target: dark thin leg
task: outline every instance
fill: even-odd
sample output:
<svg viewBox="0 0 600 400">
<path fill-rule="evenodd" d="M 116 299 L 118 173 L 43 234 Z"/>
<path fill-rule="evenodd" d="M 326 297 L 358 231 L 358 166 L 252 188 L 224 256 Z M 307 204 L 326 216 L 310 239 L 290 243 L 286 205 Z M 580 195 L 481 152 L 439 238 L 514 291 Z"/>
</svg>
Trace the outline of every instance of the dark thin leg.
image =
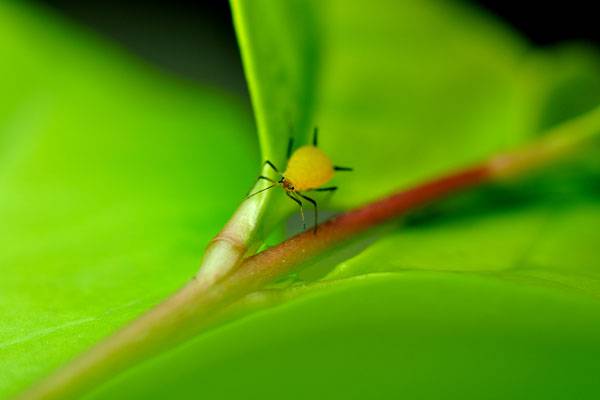
<svg viewBox="0 0 600 400">
<path fill-rule="evenodd" d="M 318 209 L 317 202 L 313 199 L 300 193 L 297 193 L 298 195 L 308 201 L 313 204 L 314 208 L 315 215 L 314 230 L 315 235 L 317 231 L 318 219 Z"/>
<path fill-rule="evenodd" d="M 318 127 L 315 126 L 314 128 L 313 135 L 313 146 L 316 147 L 318 146 Z"/>
<path fill-rule="evenodd" d="M 303 205 L 301 201 L 295 197 L 291 195 L 291 193 L 286 191 L 286 195 L 299 205 L 300 208 L 303 225 L 303 229 L 306 230 L 306 226 L 304 214 L 303 209 Z"/>
<path fill-rule="evenodd" d="M 337 171 L 353 171 L 353 168 L 349 167 L 335 166 L 334 165 L 334 170 Z"/>
<path fill-rule="evenodd" d="M 333 186 L 331 187 L 326 187 L 311 189 L 308 191 L 320 192 L 331 191 L 335 191 L 339 188 L 337 186 Z"/>
<path fill-rule="evenodd" d="M 272 179 L 268 177 L 262 175 L 258 177 L 257 180 L 258 181 L 262 179 L 262 180 L 266 180 L 272 183 L 276 183 L 277 182 Z"/>
<path fill-rule="evenodd" d="M 273 184 L 266 188 L 260 190 L 254 193 L 247 196 L 247 199 L 256 195 L 260 193 L 270 189 L 276 186 L 277 186 L 277 184 Z"/>
<path fill-rule="evenodd" d="M 289 159 L 292 153 L 293 145 L 294 142 L 294 138 L 292 137 L 290 137 L 288 142 L 287 153 L 287 159 Z"/>
<path fill-rule="evenodd" d="M 257 182 L 261 180 L 265 180 L 274 184 L 276 184 L 278 183 L 274 180 L 268 177 L 262 175 L 257 178 Z M 247 198 L 252 196 L 255 194 L 250 195 L 248 192 Z"/>
<path fill-rule="evenodd" d="M 275 166 L 271 161 L 268 160 L 267 159 L 263 165 L 264 168 L 264 165 L 269 165 L 275 172 L 279 173 L 278 169 Z"/>
</svg>

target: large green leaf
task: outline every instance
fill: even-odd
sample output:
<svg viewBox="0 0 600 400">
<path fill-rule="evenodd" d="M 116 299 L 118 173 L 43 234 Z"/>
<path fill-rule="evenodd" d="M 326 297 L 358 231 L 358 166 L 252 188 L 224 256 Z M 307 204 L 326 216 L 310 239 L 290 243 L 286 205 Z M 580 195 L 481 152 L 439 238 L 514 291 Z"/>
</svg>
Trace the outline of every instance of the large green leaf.
<svg viewBox="0 0 600 400">
<path fill-rule="evenodd" d="M 563 207 L 536 198 L 524 204 L 478 202 L 471 215 L 456 205 L 443 210 L 441 216 L 413 222 L 356 257 L 339 265 L 323 280 L 253 294 L 238 303 L 237 312 L 262 311 L 200 337 L 131 370 L 95 393 L 94 398 L 285 397 L 515 397 L 575 397 L 600 393 L 595 377 L 600 309 L 597 297 L 597 196 L 578 190 L 566 196 Z M 251 147 L 236 130 L 249 130 L 244 118 L 215 93 L 205 95 L 167 81 L 87 38 L 72 38 L 72 30 L 39 24 L 5 6 L 6 24 L 0 24 L 12 64 L 0 66 L 22 73 L 22 83 L 9 80 L 14 99 L 30 105 L 28 93 L 59 93 L 58 117 L 49 125 L 40 117 L 43 136 L 11 148 L 1 188 L 9 193 L 1 203 L 10 224 L 0 237 L 7 243 L 8 279 L 2 281 L 2 315 L 10 321 L 2 333 L 4 394 L 14 391 L 133 316 L 184 280 L 193 268 L 201 243 L 216 231 L 243 192 L 243 181 L 253 169 Z M 288 135 L 286 111 L 301 138 L 313 124 L 321 125 L 321 144 L 337 163 L 355 166 L 356 173 L 337 178 L 341 188 L 333 205 L 347 207 L 514 145 L 598 103 L 600 77 L 596 55 L 580 48 L 537 52 L 492 20 L 462 6 L 433 1 L 283 2 L 233 1 L 235 18 L 257 117 L 263 155 L 282 161 Z M 14 122 L 11 129 L 31 129 L 35 107 L 17 112 L 20 102 L 3 100 L 0 116 Z M 161 135 L 173 125 L 183 130 L 166 144 Z M 212 168 L 217 160 L 235 160 L 236 170 Z M 27 61 L 30 57 L 54 71 L 56 78 Z M 193 136 L 201 125 L 216 135 Z M 84 130 L 98 135 L 78 136 Z M 100 117 L 89 106 L 106 113 Z M 209 182 L 218 182 L 218 194 Z M 89 83 L 88 76 L 103 78 Z"/>
<path fill-rule="evenodd" d="M 600 390 L 596 374 L 596 361 L 600 353 L 597 337 L 600 332 L 600 308 L 596 298 L 547 286 L 542 282 L 516 282 L 468 273 L 431 272 L 415 271 L 406 273 L 371 275 L 355 280 L 345 281 L 267 312 L 257 314 L 204 336 L 123 376 L 90 398 L 107 399 L 187 398 L 201 396 L 216 398 L 298 398 L 415 398 L 428 399 L 451 398 L 551 398 L 596 397 Z"/>
<path fill-rule="evenodd" d="M 203 248 L 236 207 L 251 182 L 257 161 L 250 117 L 241 103 L 218 92 L 169 78 L 81 30 L 75 29 L 54 15 L 10 2 L 1 2 L 0 13 L 0 289 L 0 398 L 16 391 L 57 367 L 134 317 L 186 282 L 197 270 Z"/>
<path fill-rule="evenodd" d="M 239 302 L 241 312 L 262 311 L 201 337 L 130 372 L 91 396 L 95 399 L 168 397 L 187 398 L 199 393 L 212 397 L 277 398 L 308 398 L 317 395 L 332 398 L 362 397 L 475 398 L 571 398 L 580 396 L 594 398 L 600 394 L 595 365 L 600 352 L 597 337 L 600 327 L 600 260 L 597 255 L 600 197 L 596 187 L 586 191 L 551 188 L 544 194 L 545 179 L 527 179 L 522 186 L 492 187 L 458 198 L 415 217 L 360 254 L 338 265 L 329 275 L 319 281 L 256 293 Z M 552 181 L 563 184 L 555 172 Z"/>
<path fill-rule="evenodd" d="M 510 208 L 498 209 L 492 212 L 487 211 L 463 212 L 431 222 L 403 228 L 381 240 L 354 258 L 340 264 L 325 278 L 335 280 L 370 273 L 410 271 L 475 272 L 511 279 L 541 278 L 548 283 L 587 292 L 595 296 L 600 296 L 600 260 L 595 253 L 600 239 L 596 228 L 600 223 L 600 195 L 587 198 L 561 198 L 557 201 L 530 204 L 523 206 L 513 203 Z"/>
<path fill-rule="evenodd" d="M 600 349 L 595 340 L 599 327 L 597 236 L 598 198 L 579 189 L 541 193 L 522 201 L 509 187 L 472 201 L 454 204 L 441 217 L 410 224 L 337 267 L 322 281 L 258 294 L 242 302 L 241 309 L 280 305 L 200 338 L 133 371 L 96 394 L 95 398 L 188 397 L 199 392 L 206 396 L 255 398 L 362 397 L 491 397 L 572 397 L 576 385 L 595 381 L 593 366 Z M 528 53 L 525 45 L 488 20 L 466 10 L 432 2 L 374 3 L 314 3 L 306 7 L 319 17 L 320 69 L 315 122 L 323 128 L 322 144 L 339 161 L 356 165 L 357 173 L 343 181 L 338 204 L 351 204 L 481 157 L 534 136 L 539 131 L 578 114 L 598 103 L 598 65 L 594 56 L 579 49 L 542 53 Z M 261 15 L 262 4 L 234 2 L 243 9 L 238 18 L 250 18 L 244 25 L 261 33 L 263 26 L 251 17 Z M 260 58 L 261 36 L 256 32 L 250 51 Z M 529 192 L 545 192 L 540 182 L 526 181 Z M 586 384 L 585 394 L 600 393 L 598 384 Z M 569 183 L 586 187 L 592 180 Z M 268 94 L 268 79 L 261 88 Z M 545 200 L 544 195 L 555 197 L 559 201 Z"/>
<path fill-rule="evenodd" d="M 554 171 L 551 177 L 487 189 L 422 214 L 355 257 L 338 265 L 323 280 L 257 293 L 238 303 L 242 312 L 259 309 L 263 311 L 201 337 L 131 371 L 95 394 L 92 398 L 185 398 L 200 394 L 215 397 L 273 398 L 456 397 L 512 398 L 594 396 L 600 393 L 593 366 L 600 351 L 596 338 L 600 327 L 598 233 L 599 202 L 593 187 L 599 168 L 595 164 L 566 175 Z M 488 19 L 467 10 L 436 2 L 355 2 L 342 4 L 316 2 L 306 5 L 319 19 L 320 70 L 314 122 L 322 127 L 322 144 L 340 163 L 355 164 L 358 172 L 343 180 L 337 205 L 352 204 L 482 157 L 535 136 L 540 131 L 597 105 L 600 96 L 597 58 L 579 47 L 537 53 Z M 234 2 L 244 23 L 243 34 L 252 27 L 245 50 L 258 57 L 264 31 L 258 19 L 264 5 L 252 2 Z M 268 69 L 262 71 L 264 96 L 268 95 Z"/>
</svg>

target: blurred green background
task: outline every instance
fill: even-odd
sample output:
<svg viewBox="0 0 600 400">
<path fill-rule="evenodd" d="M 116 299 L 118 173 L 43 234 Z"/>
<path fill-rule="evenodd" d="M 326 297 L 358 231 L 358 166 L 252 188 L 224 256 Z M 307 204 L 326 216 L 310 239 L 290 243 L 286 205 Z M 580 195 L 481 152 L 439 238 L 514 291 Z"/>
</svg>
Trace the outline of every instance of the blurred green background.
<svg viewBox="0 0 600 400">
<path fill-rule="evenodd" d="M 342 210 L 537 137 L 544 130 L 587 111 L 600 103 L 600 79 L 596 28 L 590 4 L 577 2 L 541 9 L 487 2 L 288 1 L 275 7 L 267 1 L 244 2 L 237 15 L 247 29 L 237 33 L 248 41 L 241 50 L 256 68 L 248 77 L 266 96 L 253 109 L 227 2 L 188 3 L 180 2 L 52 2 L 0 2 L 0 398 L 12 396 L 173 292 L 196 272 L 203 247 L 227 220 L 254 180 L 263 155 L 281 158 L 289 132 L 280 130 L 286 109 L 294 110 L 300 138 L 313 123 L 322 126 L 322 146 L 337 162 L 354 166 L 357 173 L 337 178 L 341 189 L 327 204 L 332 211 Z M 597 255 L 600 220 L 598 153 L 591 149 L 568 168 L 559 166 L 544 175 L 485 188 L 421 212 L 353 258 L 327 264 L 318 274 L 265 292 L 245 305 L 248 315 L 128 371 L 92 394 L 92 398 L 186 398 L 204 396 L 224 398 L 362 398 L 366 397 L 451 398 L 595 398 L 600 393 L 596 361 L 600 353 L 600 261 Z M 257 141 L 255 122 L 262 115 L 265 121 Z"/>
</svg>

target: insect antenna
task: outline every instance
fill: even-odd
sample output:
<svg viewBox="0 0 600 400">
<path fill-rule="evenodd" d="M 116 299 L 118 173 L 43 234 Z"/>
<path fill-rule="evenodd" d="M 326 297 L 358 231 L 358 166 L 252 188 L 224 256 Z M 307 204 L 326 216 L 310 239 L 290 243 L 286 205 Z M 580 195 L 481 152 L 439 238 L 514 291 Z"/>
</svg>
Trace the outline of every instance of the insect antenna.
<svg viewBox="0 0 600 400">
<path fill-rule="evenodd" d="M 256 195 L 272 188 L 276 186 L 277 186 L 277 184 L 273 184 L 266 188 L 260 190 L 256 192 L 251 194 L 246 197 L 247 199 Z"/>
<path fill-rule="evenodd" d="M 262 179 L 263 180 L 267 180 L 267 181 L 272 183 L 276 183 L 277 182 L 272 179 L 268 177 L 262 175 L 258 177 L 257 180 L 258 181 Z"/>
</svg>

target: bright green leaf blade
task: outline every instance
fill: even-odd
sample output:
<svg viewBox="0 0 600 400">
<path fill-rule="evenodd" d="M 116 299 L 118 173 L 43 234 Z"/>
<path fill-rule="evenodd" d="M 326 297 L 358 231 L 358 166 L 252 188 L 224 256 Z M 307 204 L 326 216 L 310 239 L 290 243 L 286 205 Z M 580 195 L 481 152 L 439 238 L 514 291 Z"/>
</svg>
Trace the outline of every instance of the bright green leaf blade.
<svg viewBox="0 0 600 400">
<path fill-rule="evenodd" d="M 588 110 L 600 102 L 600 64 L 595 54 L 583 48 L 537 52 L 490 17 L 469 6 L 457 2 L 417 1 L 304 1 L 301 8 L 296 2 L 284 2 L 284 6 L 273 6 L 272 2 L 237 0 L 232 3 L 246 69 L 258 121 L 264 120 L 269 129 L 262 129 L 264 154 L 271 155 L 270 143 L 277 143 L 275 153 L 284 149 L 287 133 L 281 126 L 281 108 L 292 104 L 299 108 L 304 136 L 305 119 L 321 128 L 321 144 L 336 164 L 355 167 L 355 172 L 335 178 L 341 189 L 330 199 L 339 207 L 353 206 L 447 171 L 479 160 L 493 153 L 516 145 L 563 120 Z M 292 90 L 298 85 L 303 88 L 303 96 Z"/>
<path fill-rule="evenodd" d="M 600 239 L 597 228 L 600 224 L 600 203 L 597 198 L 575 200 L 563 198 L 559 201 L 520 208 L 516 203 L 511 207 L 489 212 L 465 212 L 439 221 L 411 227 L 402 227 L 395 233 L 382 239 L 359 255 L 338 265 L 325 279 L 339 279 L 375 272 L 394 272 L 415 270 L 493 273 L 500 272 L 508 279 L 519 279 L 529 276 L 544 278 L 549 282 L 600 295 L 600 259 L 597 255 L 597 249 Z"/>
<path fill-rule="evenodd" d="M 245 0 L 231 0 L 236 28 L 256 119 L 263 157 L 275 163 L 283 172 L 288 139 L 293 136 L 302 141 L 306 138 L 315 104 L 317 74 L 320 67 L 320 25 L 314 12 L 304 1 L 294 0 L 279 2 L 261 0 L 249 2 Z"/>
<path fill-rule="evenodd" d="M 534 91 L 535 97 L 539 98 L 539 113 L 537 131 L 541 133 L 564 121 L 574 118 L 581 114 L 591 110 L 600 104 L 600 59 L 597 48 L 580 44 L 570 44 L 535 52 L 529 55 L 525 68 L 526 80 Z"/>
<path fill-rule="evenodd" d="M 327 398 L 413 398 L 428 399 L 453 398 L 549 398 L 598 397 L 600 389 L 595 370 L 600 348 L 597 338 L 600 333 L 600 310 L 597 299 L 546 286 L 543 281 L 528 285 L 469 274 L 409 272 L 401 274 L 373 275 L 344 283 L 269 311 L 258 314 L 204 336 L 129 373 L 90 397 L 95 399 L 206 398 L 284 398 L 288 399 Z"/>
<path fill-rule="evenodd" d="M 223 94 L 166 77 L 51 14 L 9 2 L 1 2 L 0 13 L 0 215 L 0 397 L 15 393 L 93 344 L 186 282 L 197 270 L 203 248 L 225 221 L 245 194 L 257 161 L 250 119 L 243 107 Z"/>
</svg>

